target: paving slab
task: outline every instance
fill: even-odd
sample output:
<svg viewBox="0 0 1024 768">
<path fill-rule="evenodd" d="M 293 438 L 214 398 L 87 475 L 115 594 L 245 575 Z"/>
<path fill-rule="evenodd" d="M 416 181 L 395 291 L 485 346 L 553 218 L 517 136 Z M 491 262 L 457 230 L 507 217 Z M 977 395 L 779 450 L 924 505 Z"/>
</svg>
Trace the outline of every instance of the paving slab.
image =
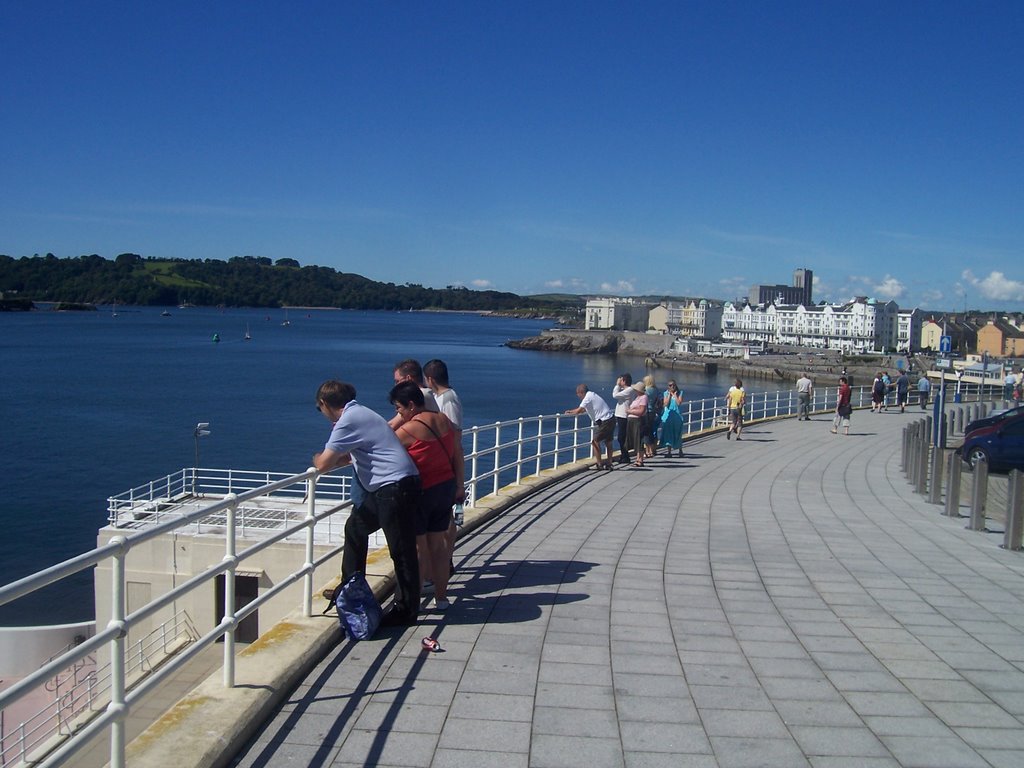
<svg viewBox="0 0 1024 768">
<path fill-rule="evenodd" d="M 422 615 L 418 627 L 384 631 L 352 652 L 344 642 L 329 653 L 245 748 L 224 762 L 237 767 L 296 765 L 337 768 L 350 765 L 459 766 L 744 768 L 875 768 L 1019 766 L 1024 759 L 1024 554 L 1002 550 L 1001 537 L 974 531 L 916 494 L 900 469 L 901 430 L 919 415 L 857 411 L 849 436 L 829 434 L 830 420 L 820 414 L 807 424 L 790 419 L 748 426 L 740 443 L 717 435 L 692 444 L 685 460 L 656 457 L 643 469 L 572 473 L 524 498 L 459 542 L 450 611 Z M 440 640 L 442 653 L 424 653 L 418 639 L 428 634 Z"/>
</svg>

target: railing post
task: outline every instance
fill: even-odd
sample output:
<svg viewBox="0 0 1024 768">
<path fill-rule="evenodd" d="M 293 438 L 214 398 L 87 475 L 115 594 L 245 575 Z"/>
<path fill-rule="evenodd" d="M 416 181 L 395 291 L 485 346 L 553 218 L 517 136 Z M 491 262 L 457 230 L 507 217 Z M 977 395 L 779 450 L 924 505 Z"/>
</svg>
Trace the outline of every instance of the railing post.
<svg viewBox="0 0 1024 768">
<path fill-rule="evenodd" d="M 225 496 L 225 501 L 231 502 L 226 509 L 225 562 L 230 565 L 224 575 L 224 620 L 228 625 L 224 638 L 223 685 L 229 689 L 235 686 L 235 631 L 237 624 L 235 617 L 235 576 L 237 563 L 236 550 L 236 519 L 237 503 L 235 494 L 230 493 Z"/>
<path fill-rule="evenodd" d="M 537 416 L 537 442 L 535 458 L 535 469 L 534 474 L 539 476 L 542 465 L 542 459 L 543 423 L 543 416 Z"/>
<path fill-rule="evenodd" d="M 524 417 L 518 418 L 517 441 L 516 478 L 516 485 L 521 484 L 522 476 L 523 444 L 524 423 Z"/>
<path fill-rule="evenodd" d="M 987 491 L 988 471 L 988 461 L 980 457 L 976 460 L 973 470 L 973 481 L 969 530 L 980 531 L 985 530 L 985 517 L 984 510 Z"/>
<path fill-rule="evenodd" d="M 494 459 L 492 493 L 496 495 L 499 489 L 499 467 L 501 466 L 500 459 L 500 435 L 501 423 L 496 421 L 495 428 Z"/>
<path fill-rule="evenodd" d="M 303 616 L 307 618 L 312 616 L 313 584 L 315 555 L 314 551 L 316 499 L 316 482 L 317 478 L 315 475 L 307 480 L 307 507 L 306 520 L 307 524 L 306 537 L 306 561 L 304 565 L 305 574 L 303 581 Z"/>
<path fill-rule="evenodd" d="M 1004 536 L 1004 547 L 1009 550 L 1018 551 L 1024 548 L 1022 541 L 1022 533 L 1024 533 L 1024 473 L 1017 469 L 1013 469 L 1009 474 L 1008 481 L 1008 491 L 1006 513 L 1006 522 Z"/>
<path fill-rule="evenodd" d="M 115 536 L 110 541 L 119 547 L 112 559 L 112 572 L 111 617 L 107 628 L 117 628 L 117 634 L 110 640 L 110 702 L 107 708 L 113 715 L 110 736 L 110 768 L 125 768 L 126 729 L 125 720 L 127 712 L 125 703 L 126 685 L 126 661 L 125 657 L 127 629 L 125 624 L 126 608 L 126 559 L 128 551 L 127 539 L 123 536 Z"/>
<path fill-rule="evenodd" d="M 471 452 L 472 458 L 471 462 L 472 494 L 473 503 L 474 507 L 477 496 L 477 483 L 476 479 L 478 476 L 478 447 L 479 427 L 472 427 L 471 448 Z"/>
<path fill-rule="evenodd" d="M 928 502 L 934 504 L 939 504 L 941 500 L 943 477 L 943 451 L 939 448 L 935 448 L 932 452 L 931 459 L 930 476 L 928 486 Z"/>
<path fill-rule="evenodd" d="M 555 414 L 554 431 L 554 449 L 553 468 L 556 469 L 559 465 L 559 455 L 561 431 L 561 414 Z"/>
</svg>

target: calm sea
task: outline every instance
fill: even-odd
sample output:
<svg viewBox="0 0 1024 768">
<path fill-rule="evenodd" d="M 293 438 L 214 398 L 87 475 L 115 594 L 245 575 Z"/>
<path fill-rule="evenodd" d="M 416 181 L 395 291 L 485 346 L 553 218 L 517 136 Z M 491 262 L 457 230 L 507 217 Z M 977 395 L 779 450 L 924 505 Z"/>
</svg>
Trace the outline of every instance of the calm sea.
<svg viewBox="0 0 1024 768">
<path fill-rule="evenodd" d="M 512 350 L 502 343 L 536 333 L 551 322 L 452 314 L 299 310 L 279 311 L 193 308 L 172 310 L 163 317 L 160 308 L 121 308 L 94 312 L 0 313 L 0 451 L 4 469 L 0 485 L 0 585 L 92 548 L 106 519 L 105 498 L 194 464 L 193 430 L 198 422 L 210 422 L 211 435 L 200 442 L 200 466 L 301 473 L 326 440 L 329 426 L 313 407 L 316 388 L 327 377 L 352 381 L 362 403 L 387 416 L 394 412 L 387 400 L 394 363 L 407 357 L 444 359 L 463 402 L 466 426 L 559 411 L 577 405 L 573 389 L 582 380 L 608 398 L 618 373 L 643 374 L 642 359 Z M 0 624 L 64 622 L 92 618 L 92 582 L 84 577 L 28 607 L 24 601 L 0 609 Z M 690 400 L 723 393 L 727 380 L 680 373 L 677 377 Z"/>
</svg>

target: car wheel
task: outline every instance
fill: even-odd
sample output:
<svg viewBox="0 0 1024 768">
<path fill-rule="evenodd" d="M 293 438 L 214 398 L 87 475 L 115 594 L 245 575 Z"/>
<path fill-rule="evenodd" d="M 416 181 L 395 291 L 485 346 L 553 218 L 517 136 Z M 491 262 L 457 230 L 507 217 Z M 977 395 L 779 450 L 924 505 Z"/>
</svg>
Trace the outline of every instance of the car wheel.
<svg viewBox="0 0 1024 768">
<path fill-rule="evenodd" d="M 975 468 L 980 461 L 989 462 L 989 457 L 986 451 L 980 447 L 973 447 L 968 452 L 966 458 L 968 463 L 972 469 Z"/>
</svg>

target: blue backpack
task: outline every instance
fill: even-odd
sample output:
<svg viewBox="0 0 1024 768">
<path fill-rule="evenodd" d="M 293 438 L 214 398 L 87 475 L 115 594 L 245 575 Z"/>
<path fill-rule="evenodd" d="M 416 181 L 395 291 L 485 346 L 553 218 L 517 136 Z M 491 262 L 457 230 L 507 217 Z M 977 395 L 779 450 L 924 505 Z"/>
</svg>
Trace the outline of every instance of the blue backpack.
<svg viewBox="0 0 1024 768">
<path fill-rule="evenodd" d="M 382 609 L 362 572 L 356 572 L 350 578 L 335 589 L 331 596 L 328 611 L 331 603 L 336 607 L 338 616 L 343 632 L 352 640 L 363 640 L 371 638 L 379 627 L 382 617 Z"/>
</svg>

